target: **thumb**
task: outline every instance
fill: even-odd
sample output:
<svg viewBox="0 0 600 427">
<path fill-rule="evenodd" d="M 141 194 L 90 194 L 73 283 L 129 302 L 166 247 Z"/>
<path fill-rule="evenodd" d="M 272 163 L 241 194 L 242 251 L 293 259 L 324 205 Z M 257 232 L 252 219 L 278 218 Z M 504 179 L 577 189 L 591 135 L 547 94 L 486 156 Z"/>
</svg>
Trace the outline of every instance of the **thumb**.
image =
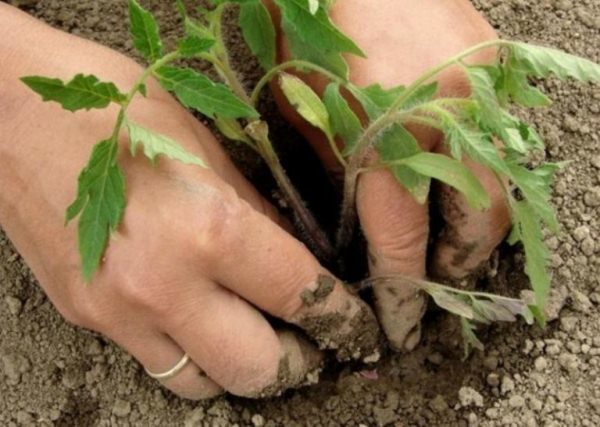
<svg viewBox="0 0 600 427">
<path fill-rule="evenodd" d="M 372 276 L 382 276 L 400 274 L 420 278 L 425 277 L 427 244 L 429 229 L 428 204 L 419 204 L 410 193 L 399 184 L 391 172 L 383 169 L 363 174 L 359 181 L 357 191 L 357 206 L 362 228 L 368 242 L 370 272 Z M 410 351 L 418 344 L 421 334 L 420 321 L 425 311 L 426 301 L 421 293 L 401 282 L 395 285 L 389 284 L 375 285 L 374 291 L 379 319 L 392 347 L 400 351 Z"/>
</svg>

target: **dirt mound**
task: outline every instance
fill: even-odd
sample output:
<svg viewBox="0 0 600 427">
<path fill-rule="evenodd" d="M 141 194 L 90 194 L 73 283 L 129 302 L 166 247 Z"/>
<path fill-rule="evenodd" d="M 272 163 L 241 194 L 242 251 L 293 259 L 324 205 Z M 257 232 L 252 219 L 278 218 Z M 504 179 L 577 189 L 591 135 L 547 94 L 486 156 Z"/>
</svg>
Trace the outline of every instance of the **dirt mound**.
<svg viewBox="0 0 600 427">
<path fill-rule="evenodd" d="M 360 371 L 360 367 L 332 365 L 325 381 L 313 387 L 287 393 L 284 397 L 260 402 L 228 397 L 202 403 L 184 402 L 158 387 L 127 354 L 94 334 L 69 326 L 59 317 L 3 234 L 0 238 L 0 426 L 46 425 L 51 426 L 233 426 L 319 426 L 387 426 L 600 426 L 600 244 L 598 240 L 600 224 L 600 87 L 549 82 L 543 84 L 557 104 L 553 109 L 524 113 L 538 128 L 549 144 L 548 156 L 552 161 L 572 160 L 570 166 L 560 173 L 554 199 L 564 231 L 559 236 L 547 238 L 551 249 L 556 311 L 564 306 L 560 318 L 543 331 L 522 325 L 494 326 L 481 334 L 487 349 L 462 363 L 452 332 L 452 324 L 440 313 L 429 316 L 423 343 L 409 356 L 387 354 L 376 371 Z M 504 37 L 554 46 L 600 62 L 600 1 L 547 0 L 536 2 L 520 0 L 475 0 L 477 7 L 484 12 Z M 134 56 L 126 29 L 126 2 L 119 0 L 15 0 L 11 1 L 54 26 L 94 40 Z M 513 293 L 522 281 L 522 255 L 503 248 L 487 279 L 494 290 Z M 179 25 L 170 2 L 143 1 L 157 14 L 167 40 L 175 40 Z M 268 176 L 248 154 L 236 156 L 239 164 L 268 191 Z M 256 79 L 256 69 L 240 50 L 241 70 L 248 79 Z M 233 32 L 230 40 L 235 44 L 240 38 Z"/>
</svg>

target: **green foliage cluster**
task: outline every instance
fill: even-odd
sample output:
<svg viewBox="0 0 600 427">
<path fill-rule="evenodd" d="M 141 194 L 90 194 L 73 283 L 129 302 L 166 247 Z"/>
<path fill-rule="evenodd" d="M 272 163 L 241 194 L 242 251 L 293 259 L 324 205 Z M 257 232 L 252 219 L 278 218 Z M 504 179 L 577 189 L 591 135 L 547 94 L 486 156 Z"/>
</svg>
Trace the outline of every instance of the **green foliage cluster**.
<svg viewBox="0 0 600 427">
<path fill-rule="evenodd" d="M 287 39 L 294 59 L 277 64 L 276 26 L 262 0 L 213 0 L 211 9 L 197 9 L 198 19 L 190 16 L 181 0 L 176 1 L 187 34 L 173 51 L 165 54 L 156 19 L 135 0 L 129 0 L 131 34 L 135 46 L 150 64 L 130 91 L 123 94 L 113 83 L 100 81 L 96 76 L 77 75 L 69 82 L 43 77 L 25 77 L 21 80 L 46 101 L 58 102 L 68 111 L 106 107 L 112 103 L 120 107 L 113 134 L 96 145 L 88 163 L 80 175 L 76 201 L 67 209 L 67 222 L 79 216 L 79 244 L 85 280 L 90 280 L 100 264 L 110 233 L 118 228 L 126 205 L 125 180 L 117 158 L 120 133 L 126 131 L 133 156 L 139 147 L 152 162 L 160 155 L 205 168 L 204 162 L 167 137 L 129 121 L 126 110 L 135 95 L 146 96 L 146 80 L 153 76 L 185 106 L 211 118 L 226 137 L 248 145 L 266 160 L 301 225 L 310 237 L 308 243 L 318 253 L 332 256 L 335 251 L 286 176 L 269 139 L 269 130 L 256 108 L 262 88 L 277 77 L 284 94 L 304 119 L 323 132 L 346 174 L 341 222 L 335 246 L 339 250 L 347 243 L 355 227 L 355 185 L 360 174 L 375 168 L 389 168 L 397 179 L 421 204 L 427 201 L 432 180 L 438 180 L 457 189 L 476 210 L 490 207 L 490 198 L 476 176 L 460 162 L 466 156 L 492 170 L 503 187 L 512 213 L 513 229 L 508 242 L 523 244 L 527 272 L 536 296 L 535 306 L 493 295 L 463 292 L 425 281 L 412 284 L 430 294 L 437 304 L 462 318 L 466 342 L 479 348 L 472 322 L 514 320 L 516 315 L 544 324 L 543 312 L 551 282 L 547 270 L 548 252 L 542 240 L 544 226 L 557 233 L 558 223 L 550 202 L 552 177 L 560 165 L 547 163 L 537 168 L 528 167 L 531 153 L 545 148 L 536 130 L 509 112 L 509 106 L 545 107 L 552 101 L 530 82 L 530 78 L 570 78 L 585 82 L 600 81 L 600 65 L 554 49 L 505 40 L 494 40 L 473 47 L 428 71 L 410 85 L 387 88 L 376 85 L 360 88 L 350 82 L 344 54 L 364 56 L 363 51 L 334 25 L 328 16 L 329 0 L 273 0 L 281 15 L 281 28 Z M 247 92 L 232 69 L 223 37 L 221 23 L 224 10 L 235 4 L 239 7 L 239 23 L 244 39 L 266 73 L 251 92 Z M 472 85 L 470 98 L 440 97 L 435 77 L 453 65 L 461 67 Z M 450 156 L 424 152 L 406 127 L 413 122 L 440 130 L 444 135 Z M 178 65 L 178 59 L 196 58 L 211 62 L 221 79 L 220 83 L 195 70 Z M 331 81 L 321 97 L 302 80 L 288 71 L 321 73 Z M 497 49 L 496 61 L 486 66 L 467 65 L 464 60 L 483 49 Z M 379 155 L 379 164 L 366 164 L 368 153 L 375 148 Z M 349 96 L 360 102 L 363 112 L 355 112 L 350 108 Z"/>
</svg>

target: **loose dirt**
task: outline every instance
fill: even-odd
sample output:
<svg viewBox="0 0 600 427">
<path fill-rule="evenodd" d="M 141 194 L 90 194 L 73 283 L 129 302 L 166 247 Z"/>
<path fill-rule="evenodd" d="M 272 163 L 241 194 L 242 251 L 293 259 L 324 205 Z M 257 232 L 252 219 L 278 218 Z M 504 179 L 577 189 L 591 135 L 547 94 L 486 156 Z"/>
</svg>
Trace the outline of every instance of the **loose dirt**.
<svg viewBox="0 0 600 427">
<path fill-rule="evenodd" d="M 429 313 L 424 326 L 422 343 L 410 355 L 386 354 L 372 371 L 360 366 L 332 364 L 326 367 L 322 383 L 261 402 L 226 396 L 202 404 L 180 400 L 155 384 L 132 358 L 100 336 L 67 325 L 52 307 L 7 239 L 0 235 L 0 426 L 305 426 L 557 426 L 600 426 L 600 242 L 600 87 L 550 81 L 543 84 L 557 104 L 548 110 L 523 113 L 548 141 L 548 159 L 554 161 L 571 160 L 570 164 L 559 176 L 554 199 L 564 231 L 547 239 L 551 249 L 554 288 L 552 309 L 558 318 L 545 331 L 522 324 L 492 327 L 480 333 L 487 349 L 462 362 L 459 342 L 445 313 Z M 477 7 L 482 10 L 504 37 L 551 45 L 600 62 L 600 3 L 596 0 L 474 0 Z M 54 26 L 97 41 L 135 57 L 126 29 L 125 0 L 12 0 L 16 4 Z M 521 254 L 503 246 L 487 268 L 484 280 L 493 291 L 514 295 L 524 287 Z M 167 41 L 174 42 L 179 25 L 170 2 L 143 1 L 158 15 Z M 238 163 L 265 192 L 273 191 L 268 174 L 250 154 L 236 149 Z M 291 131 L 281 123 L 276 132 L 288 147 L 284 159 L 314 161 Z M 240 47 L 236 58 L 242 74 L 250 81 L 256 79 L 256 68 Z M 332 197 L 326 190 L 309 198 L 315 205 Z M 234 31 L 230 38 L 234 46 L 239 46 L 239 37 Z M 304 188 L 323 188 L 305 180 Z M 293 178 L 299 174 L 288 162 Z M 272 101 L 265 99 L 266 108 L 272 108 Z M 324 183 L 324 174 L 313 178 Z"/>
</svg>

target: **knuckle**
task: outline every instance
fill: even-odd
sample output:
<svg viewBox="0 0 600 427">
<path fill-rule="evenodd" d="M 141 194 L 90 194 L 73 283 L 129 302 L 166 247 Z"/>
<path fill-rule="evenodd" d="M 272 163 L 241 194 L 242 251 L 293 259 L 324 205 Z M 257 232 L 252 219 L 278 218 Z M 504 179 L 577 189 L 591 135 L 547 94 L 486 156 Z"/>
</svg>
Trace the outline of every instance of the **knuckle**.
<svg viewBox="0 0 600 427">
<path fill-rule="evenodd" d="M 203 257 L 213 260 L 218 260 L 234 245 L 237 239 L 241 236 L 242 231 L 242 223 L 247 211 L 249 208 L 247 204 L 239 198 L 233 189 L 229 189 L 224 191 L 211 192 L 210 196 L 205 201 L 205 211 L 201 213 L 196 223 L 197 230 L 195 234 L 195 242 Z"/>
</svg>

